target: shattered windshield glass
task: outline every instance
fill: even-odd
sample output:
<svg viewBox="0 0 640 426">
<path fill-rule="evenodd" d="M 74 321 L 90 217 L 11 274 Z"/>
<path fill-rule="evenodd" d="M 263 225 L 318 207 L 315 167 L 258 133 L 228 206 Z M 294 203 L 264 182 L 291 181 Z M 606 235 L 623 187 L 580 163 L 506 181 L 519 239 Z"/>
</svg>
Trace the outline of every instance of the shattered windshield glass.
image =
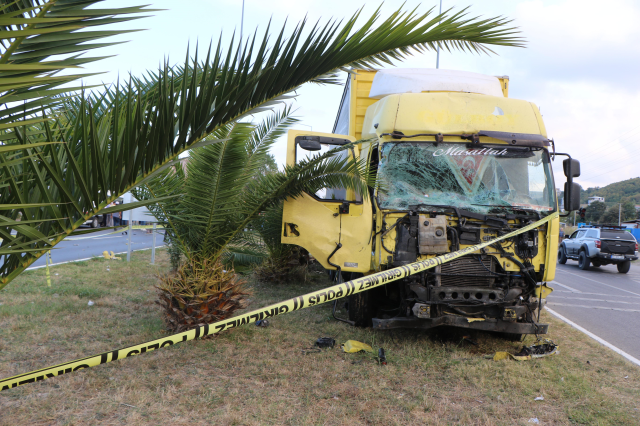
<svg viewBox="0 0 640 426">
<path fill-rule="evenodd" d="M 422 205 L 452 206 L 480 213 L 487 213 L 499 207 L 507 207 L 537 211 L 544 214 L 554 211 L 553 182 L 550 174 L 549 159 L 545 150 L 520 147 L 492 147 L 470 148 L 464 143 L 443 143 L 403 142 L 393 143 L 389 142 L 382 145 L 378 174 L 380 183 L 378 202 L 382 209 L 408 210 L 409 206 Z"/>
</svg>

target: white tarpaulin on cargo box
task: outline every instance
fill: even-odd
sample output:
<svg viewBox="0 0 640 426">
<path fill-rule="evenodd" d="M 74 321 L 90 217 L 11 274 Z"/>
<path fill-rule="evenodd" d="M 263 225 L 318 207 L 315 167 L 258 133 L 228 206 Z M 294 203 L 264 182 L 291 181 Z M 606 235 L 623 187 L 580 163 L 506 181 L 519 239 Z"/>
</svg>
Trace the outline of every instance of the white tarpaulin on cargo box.
<svg viewBox="0 0 640 426">
<path fill-rule="evenodd" d="M 434 91 L 465 92 L 483 94 L 492 96 L 503 97 L 500 81 L 497 77 L 463 71 L 438 69 L 409 68 L 405 69 L 397 69 L 379 70 L 375 75 L 369 96 L 370 98 L 379 99 L 392 94 L 415 93 Z"/>
</svg>

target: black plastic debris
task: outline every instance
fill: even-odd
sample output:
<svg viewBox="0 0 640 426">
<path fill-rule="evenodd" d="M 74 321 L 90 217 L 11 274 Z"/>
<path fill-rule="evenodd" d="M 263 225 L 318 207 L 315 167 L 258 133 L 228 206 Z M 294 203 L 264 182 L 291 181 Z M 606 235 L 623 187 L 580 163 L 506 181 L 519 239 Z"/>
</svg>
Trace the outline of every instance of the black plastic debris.
<svg viewBox="0 0 640 426">
<path fill-rule="evenodd" d="M 514 356 L 530 356 L 533 358 L 535 358 L 552 354 L 556 351 L 557 345 L 550 340 L 546 339 L 541 343 L 529 346 L 525 346 Z"/>
<path fill-rule="evenodd" d="M 475 340 L 471 339 L 471 336 L 463 336 L 462 340 L 475 346 L 478 346 L 478 344 Z"/>
<path fill-rule="evenodd" d="M 380 365 L 387 365 L 387 363 L 385 351 L 383 348 L 379 348 L 378 353 L 378 361 Z"/>
<path fill-rule="evenodd" d="M 334 339 L 330 337 L 321 337 L 316 340 L 315 345 L 319 348 L 333 348 L 335 345 L 335 339 Z"/>
</svg>

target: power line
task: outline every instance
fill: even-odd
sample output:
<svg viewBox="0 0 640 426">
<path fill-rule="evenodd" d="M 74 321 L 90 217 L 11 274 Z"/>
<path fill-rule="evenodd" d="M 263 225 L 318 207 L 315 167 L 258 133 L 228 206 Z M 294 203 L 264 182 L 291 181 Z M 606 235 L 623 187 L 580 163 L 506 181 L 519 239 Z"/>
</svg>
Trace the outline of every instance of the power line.
<svg viewBox="0 0 640 426">
<path fill-rule="evenodd" d="M 584 156 L 580 161 L 581 164 L 585 164 L 592 163 L 599 160 L 599 158 L 595 158 L 589 159 L 586 161 L 584 161 Z M 633 136 L 638 136 L 638 134 L 634 134 L 622 139 L 617 140 L 621 142 L 631 138 Z M 638 149 L 627 151 L 628 154 L 640 151 L 640 147 Z M 590 155 L 586 157 L 589 158 L 590 156 L 602 154 L 599 152 L 597 153 L 590 153 Z M 606 146 L 605 144 L 605 148 L 609 148 Z"/>
<path fill-rule="evenodd" d="M 640 130 L 640 126 L 636 126 L 624 132 L 617 137 L 612 139 L 613 140 L 625 140 L 634 135 L 628 135 L 631 133 L 635 133 L 639 128 Z M 597 154 L 602 150 L 607 148 L 607 145 L 601 143 L 600 148 L 598 148 L 591 151 L 591 152 L 587 153 L 587 158 Z"/>
</svg>

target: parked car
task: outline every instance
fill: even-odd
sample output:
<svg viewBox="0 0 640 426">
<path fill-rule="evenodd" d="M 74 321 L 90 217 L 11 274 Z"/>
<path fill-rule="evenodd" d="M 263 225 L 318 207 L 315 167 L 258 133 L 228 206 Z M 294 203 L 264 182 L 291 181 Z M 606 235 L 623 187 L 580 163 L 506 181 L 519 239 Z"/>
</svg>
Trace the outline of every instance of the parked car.
<svg viewBox="0 0 640 426">
<path fill-rule="evenodd" d="M 96 215 L 92 217 L 89 220 L 85 221 L 83 225 L 87 225 L 91 227 L 92 228 L 96 228 L 100 227 L 103 219 L 103 215 Z"/>
<path fill-rule="evenodd" d="M 558 253 L 558 260 L 559 264 L 565 264 L 568 259 L 577 260 L 580 269 L 586 270 L 592 265 L 596 267 L 609 264 L 616 264 L 619 273 L 627 273 L 630 269 L 631 261 L 638 259 L 638 243 L 632 234 L 617 226 L 593 226 L 580 228 L 561 242 Z"/>
</svg>

